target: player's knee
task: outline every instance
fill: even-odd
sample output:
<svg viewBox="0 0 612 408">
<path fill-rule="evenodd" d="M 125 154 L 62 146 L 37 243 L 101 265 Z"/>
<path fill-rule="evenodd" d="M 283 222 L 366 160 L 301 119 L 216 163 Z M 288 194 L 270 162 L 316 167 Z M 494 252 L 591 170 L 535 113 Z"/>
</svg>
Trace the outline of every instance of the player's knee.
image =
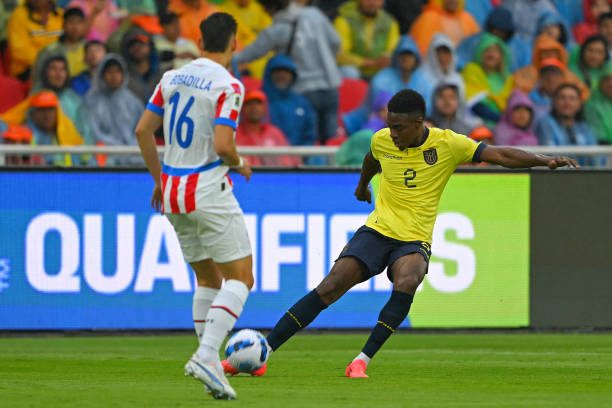
<svg viewBox="0 0 612 408">
<path fill-rule="evenodd" d="M 395 289 L 404 292 L 410 293 L 414 293 L 421 282 L 423 278 L 417 273 L 412 271 L 407 273 L 401 273 L 397 274 L 394 278 L 394 283 Z"/>
<path fill-rule="evenodd" d="M 316 290 L 319 295 L 325 304 L 329 305 L 334 302 L 343 295 L 346 291 L 345 286 L 346 286 L 342 279 L 338 276 L 334 274 L 330 274 L 317 286 Z"/>
<path fill-rule="evenodd" d="M 341 295 L 340 283 L 336 280 L 332 279 L 326 279 L 317 286 L 316 290 L 319 295 L 324 303 L 329 305 L 339 298 Z"/>
<path fill-rule="evenodd" d="M 316 290 L 323 301 L 328 305 L 334 302 L 338 299 L 352 287 L 362 280 L 362 275 L 361 266 L 354 258 L 346 257 L 337 261 L 330 272 L 317 287 Z"/>
</svg>

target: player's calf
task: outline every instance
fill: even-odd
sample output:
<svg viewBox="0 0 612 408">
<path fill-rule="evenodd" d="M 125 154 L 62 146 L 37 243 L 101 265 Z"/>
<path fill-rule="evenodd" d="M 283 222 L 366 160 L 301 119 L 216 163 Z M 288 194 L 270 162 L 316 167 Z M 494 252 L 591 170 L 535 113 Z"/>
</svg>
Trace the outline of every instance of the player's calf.
<svg viewBox="0 0 612 408">
<path fill-rule="evenodd" d="M 267 335 L 267 341 L 272 351 L 277 349 L 292 336 L 300 330 L 310 324 L 319 313 L 327 307 L 315 289 L 313 290 L 293 305 L 277 323 L 271 332 Z"/>
</svg>

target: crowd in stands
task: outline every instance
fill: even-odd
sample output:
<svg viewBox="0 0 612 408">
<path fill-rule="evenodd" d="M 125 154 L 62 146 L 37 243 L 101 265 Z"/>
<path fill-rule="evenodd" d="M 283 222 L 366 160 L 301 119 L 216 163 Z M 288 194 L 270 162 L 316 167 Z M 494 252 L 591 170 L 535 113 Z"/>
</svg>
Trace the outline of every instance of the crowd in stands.
<svg viewBox="0 0 612 408">
<path fill-rule="evenodd" d="M 199 22 L 215 11 L 226 11 L 238 21 L 237 48 L 232 65 L 233 74 L 241 79 L 247 88 L 236 139 L 238 146 L 276 146 L 341 145 L 336 159 L 339 164 L 360 165 L 372 134 L 385 126 L 387 102 L 395 92 L 409 87 L 421 93 L 427 102 L 426 124 L 451 130 L 494 145 L 592 145 L 612 143 L 612 0 L 158 0 L 1 0 L 0 5 L 0 142 L 42 145 L 136 145 L 134 127 L 163 72 L 180 67 L 199 57 Z M 96 165 L 142 165 L 141 160 L 101 156 L 49 155 L 41 157 L 9 157 L 8 164 Z M 271 156 L 249 158 L 254 165 L 293 166 L 304 163 L 300 158 Z M 583 164 L 601 164 L 601 159 L 581 159 Z M 306 164 L 320 163 L 322 159 L 310 158 Z"/>
</svg>

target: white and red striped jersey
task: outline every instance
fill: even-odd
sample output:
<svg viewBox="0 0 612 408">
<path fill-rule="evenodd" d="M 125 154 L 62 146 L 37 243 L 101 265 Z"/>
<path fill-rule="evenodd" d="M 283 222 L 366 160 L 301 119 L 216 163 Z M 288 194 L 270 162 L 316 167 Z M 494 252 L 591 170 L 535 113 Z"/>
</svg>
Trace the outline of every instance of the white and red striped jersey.
<svg viewBox="0 0 612 408">
<path fill-rule="evenodd" d="M 207 58 L 200 58 L 180 68 L 165 73 L 156 88 L 147 105 L 147 109 L 163 117 L 163 129 L 166 148 L 163 160 L 162 173 L 163 209 L 164 213 L 188 213 L 206 206 L 206 195 L 218 189 L 229 168 L 222 161 L 214 149 L 214 126 L 219 125 L 226 125 L 236 129 L 238 117 L 243 102 L 244 86 L 221 65 Z"/>
</svg>

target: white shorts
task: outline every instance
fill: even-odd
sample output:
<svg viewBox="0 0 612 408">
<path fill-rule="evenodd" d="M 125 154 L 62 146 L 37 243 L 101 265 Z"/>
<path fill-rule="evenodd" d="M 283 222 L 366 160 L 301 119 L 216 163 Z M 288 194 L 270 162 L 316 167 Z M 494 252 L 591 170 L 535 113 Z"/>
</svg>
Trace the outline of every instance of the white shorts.
<svg viewBox="0 0 612 408">
<path fill-rule="evenodd" d="M 242 212 L 234 196 L 230 194 L 224 194 L 220 197 L 214 197 L 215 204 L 212 208 L 198 209 L 190 213 L 176 214 L 167 213 L 166 215 L 176 232 L 185 260 L 190 263 L 212 258 L 215 263 L 225 263 L 248 257 L 252 252 L 246 226 Z"/>
</svg>

